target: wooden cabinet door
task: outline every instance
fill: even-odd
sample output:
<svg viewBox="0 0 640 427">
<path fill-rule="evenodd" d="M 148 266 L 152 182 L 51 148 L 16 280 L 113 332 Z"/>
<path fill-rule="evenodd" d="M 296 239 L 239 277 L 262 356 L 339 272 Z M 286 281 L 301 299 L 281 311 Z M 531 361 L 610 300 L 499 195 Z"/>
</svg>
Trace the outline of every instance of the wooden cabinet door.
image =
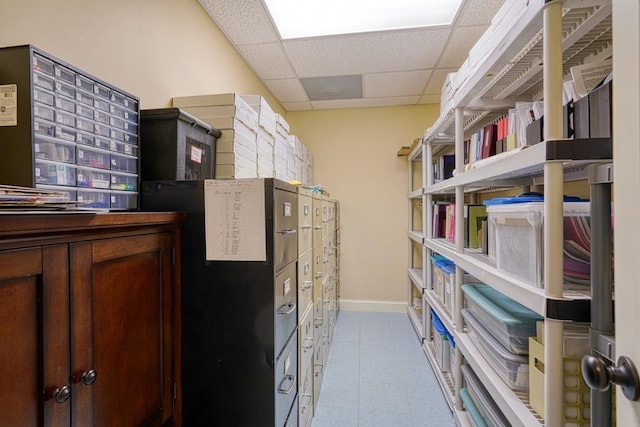
<svg viewBox="0 0 640 427">
<path fill-rule="evenodd" d="M 70 424 L 70 398 L 72 394 L 69 371 L 69 335 L 68 262 L 66 245 L 0 251 L 0 377 L 2 384 L 0 395 L 0 426 L 62 426 Z"/>
<path fill-rule="evenodd" d="M 74 389 L 73 410 L 73 425 L 80 427 L 91 426 L 159 426 L 171 418 L 173 410 L 172 345 L 172 241 L 169 233 L 159 233 L 73 243 L 70 247 L 71 264 L 72 364 L 74 379 L 92 369 L 97 373 L 94 385 L 86 386 L 80 383 L 78 393 Z"/>
</svg>

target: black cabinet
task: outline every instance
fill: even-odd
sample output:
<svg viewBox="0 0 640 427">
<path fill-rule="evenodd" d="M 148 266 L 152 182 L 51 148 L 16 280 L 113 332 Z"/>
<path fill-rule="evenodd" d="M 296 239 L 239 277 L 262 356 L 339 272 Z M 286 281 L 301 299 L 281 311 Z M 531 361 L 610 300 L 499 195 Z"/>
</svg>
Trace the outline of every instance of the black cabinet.
<svg viewBox="0 0 640 427">
<path fill-rule="evenodd" d="M 183 379 L 184 426 L 222 425 L 229 426 L 297 426 L 297 375 L 298 369 L 297 304 L 297 188 L 275 179 L 264 179 L 264 204 L 266 261 L 206 261 L 205 215 L 205 181 L 166 181 L 142 182 L 142 202 L 144 210 L 174 210 L 187 212 L 182 241 Z"/>
</svg>

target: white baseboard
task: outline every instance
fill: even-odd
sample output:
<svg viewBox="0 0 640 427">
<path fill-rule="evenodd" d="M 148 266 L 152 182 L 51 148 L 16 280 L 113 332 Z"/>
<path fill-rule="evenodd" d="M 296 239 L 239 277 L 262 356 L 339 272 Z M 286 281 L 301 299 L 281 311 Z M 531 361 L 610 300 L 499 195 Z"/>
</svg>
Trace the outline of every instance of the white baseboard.
<svg viewBox="0 0 640 427">
<path fill-rule="evenodd" d="M 353 300 L 340 298 L 340 309 L 347 311 L 385 312 L 400 313 L 406 313 L 407 309 L 407 302 L 399 301 L 362 300 Z"/>
</svg>

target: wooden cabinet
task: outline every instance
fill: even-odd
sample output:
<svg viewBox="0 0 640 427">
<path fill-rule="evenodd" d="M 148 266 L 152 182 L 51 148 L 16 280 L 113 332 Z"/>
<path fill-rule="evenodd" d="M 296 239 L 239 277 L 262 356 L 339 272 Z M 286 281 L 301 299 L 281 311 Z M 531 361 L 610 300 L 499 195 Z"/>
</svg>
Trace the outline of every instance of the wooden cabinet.
<svg viewBox="0 0 640 427">
<path fill-rule="evenodd" d="M 179 402 L 180 353 L 179 266 L 174 265 L 181 215 L 168 213 L 78 214 L 60 214 L 44 215 L 0 215 L 0 349 L 0 376 L 3 380 L 3 390 L 0 394 L 0 426 L 156 426 L 181 424 L 181 406 Z"/>
</svg>

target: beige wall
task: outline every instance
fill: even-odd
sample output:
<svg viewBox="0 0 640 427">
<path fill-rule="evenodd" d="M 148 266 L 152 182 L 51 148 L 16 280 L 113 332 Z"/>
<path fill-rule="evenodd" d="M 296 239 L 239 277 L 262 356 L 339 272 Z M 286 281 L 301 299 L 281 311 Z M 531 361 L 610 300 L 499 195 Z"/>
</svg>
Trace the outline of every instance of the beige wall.
<svg viewBox="0 0 640 427">
<path fill-rule="evenodd" d="M 281 108 L 209 17 L 196 0 L 1 0 L 0 15 L 4 18 L 0 30 L 0 46 L 31 44 L 87 72 L 139 97 L 141 101 L 141 108 L 157 108 L 170 106 L 171 97 L 211 93 L 232 92 L 263 95 L 277 111 L 282 112 Z"/>
<path fill-rule="evenodd" d="M 211 93 L 231 92 L 264 95 L 276 111 L 283 113 L 282 109 L 195 0 L 1 0 L 0 15 L 4 18 L 0 30 L 0 46 L 32 44 L 57 57 L 140 98 L 143 109 L 169 106 L 171 97 Z M 326 186 L 342 203 L 343 220 L 342 297 L 352 299 L 407 302 L 406 260 L 407 254 L 407 158 L 397 158 L 396 151 L 421 135 L 438 114 L 436 106 L 390 108 L 342 110 L 295 113 L 286 115 L 294 133 L 315 153 L 316 181 Z"/>
<path fill-rule="evenodd" d="M 408 301 L 407 273 L 408 231 L 408 166 L 406 157 L 397 157 L 397 150 L 404 145 L 410 145 L 415 138 L 421 137 L 427 127 L 438 117 L 438 105 L 400 107 L 289 112 L 287 118 L 292 130 L 314 154 L 315 181 L 327 188 L 333 198 L 340 200 L 341 216 L 341 297 L 349 300 Z"/>
</svg>

